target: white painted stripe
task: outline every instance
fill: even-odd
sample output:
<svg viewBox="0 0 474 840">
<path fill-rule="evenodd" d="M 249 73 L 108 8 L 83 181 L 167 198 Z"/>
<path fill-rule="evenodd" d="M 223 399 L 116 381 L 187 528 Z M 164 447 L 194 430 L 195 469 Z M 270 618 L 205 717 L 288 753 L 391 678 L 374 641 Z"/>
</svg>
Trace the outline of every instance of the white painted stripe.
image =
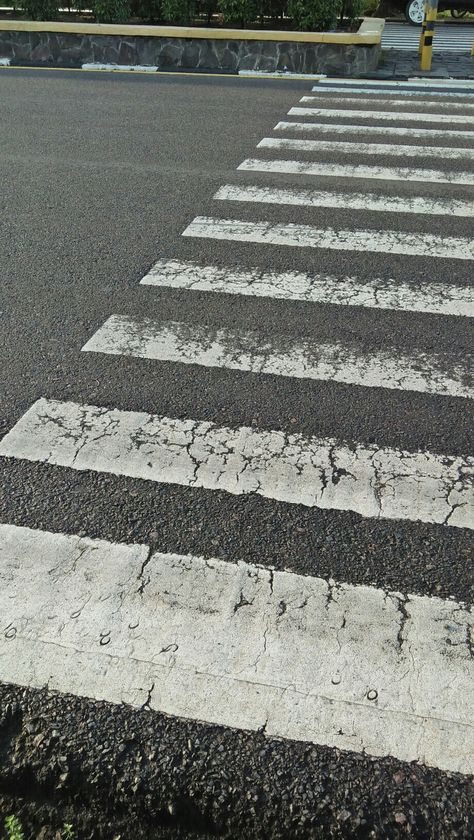
<svg viewBox="0 0 474 840">
<path fill-rule="evenodd" d="M 308 190 L 281 189 L 265 187 L 224 185 L 214 194 L 214 199 L 236 201 L 318 207 L 329 207 L 341 209 L 361 209 L 367 211 L 470 217 L 474 217 L 474 202 L 453 199 L 444 201 L 429 198 L 415 197 L 382 196 L 371 193 L 338 193 Z"/>
<path fill-rule="evenodd" d="M 411 138 L 432 140 L 440 138 L 445 140 L 452 139 L 467 141 L 474 139 L 474 131 L 469 131 L 405 127 L 385 126 L 353 125 L 330 123 L 317 123 L 313 122 L 305 123 L 299 122 L 279 121 L 274 129 L 282 131 L 293 130 L 304 132 L 332 133 L 348 135 L 355 134 L 360 134 L 364 136 L 370 134 Z"/>
<path fill-rule="evenodd" d="M 284 335 L 225 328 L 215 328 L 172 321 L 136 320 L 128 316 L 112 315 L 84 346 L 82 351 L 88 351 L 197 365 L 215 368 L 224 368 L 261 374 L 339 382 L 366 387 L 384 388 L 474 399 L 474 377 L 470 377 L 470 371 L 474 369 L 474 356 L 465 359 L 462 365 L 452 354 L 400 353 L 393 354 L 388 351 L 369 352 L 337 342 L 322 343 L 309 339 L 296 340 Z"/>
<path fill-rule="evenodd" d="M 354 86 L 368 88 L 375 87 L 396 89 L 398 94 L 403 89 L 408 89 L 421 87 L 432 88 L 457 88 L 474 89 L 474 82 L 466 79 L 434 79 L 426 77 L 409 77 L 407 81 L 399 80 L 387 80 L 365 79 L 341 79 L 338 77 L 327 77 L 325 81 L 318 85 L 317 89 L 325 87 L 329 85 L 342 86 L 346 89 Z"/>
<path fill-rule="evenodd" d="M 384 96 L 379 102 L 373 98 L 353 98 L 345 96 L 343 100 L 339 100 L 343 105 L 350 104 L 374 106 L 374 107 L 390 105 L 391 106 L 399 106 L 417 108 L 423 107 L 423 112 L 430 107 L 452 111 L 456 110 L 460 111 L 465 110 L 474 110 L 474 104 L 469 103 L 443 102 L 436 101 L 431 102 L 424 100 L 422 104 L 419 102 L 408 102 L 403 99 L 392 99 L 388 100 Z M 323 95 L 313 96 L 305 95 L 299 101 L 303 103 L 311 103 L 324 102 L 328 97 Z"/>
<path fill-rule="evenodd" d="M 230 428 L 218 426 L 210 422 L 162 417 L 145 413 L 40 399 L 22 417 L 0 443 L 0 455 L 59 465 L 79 470 L 89 470 L 190 487 L 224 491 L 234 495 L 255 493 L 266 498 L 323 509 L 351 510 L 365 517 L 419 521 L 474 529 L 474 458 L 405 451 L 370 444 L 346 443 L 333 438 L 308 437 L 295 433 L 246 427 Z"/>
<path fill-rule="evenodd" d="M 381 231 L 359 229 L 351 230 L 318 229 L 308 225 L 288 224 L 277 224 L 273 225 L 269 222 L 251 222 L 229 219 L 217 219 L 206 217 L 196 217 L 184 231 L 183 236 L 217 239 L 232 241 L 255 242 L 300 247 L 313 247 L 337 250 L 389 253 L 417 256 L 469 260 L 474 259 L 474 241 L 468 238 L 454 237 L 441 237 L 428 234 L 408 233 L 387 230 Z"/>
<path fill-rule="evenodd" d="M 238 76 L 258 77 L 265 78 L 279 78 L 311 80 L 323 79 L 327 77 L 323 74 L 300 73 L 288 71 L 275 71 L 253 70 L 238 70 Z"/>
<path fill-rule="evenodd" d="M 82 70 L 93 71 L 120 72 L 129 72 L 133 71 L 143 73 L 147 72 L 151 73 L 155 73 L 159 70 L 158 66 L 144 65 L 122 65 L 114 64 L 92 63 L 86 63 L 82 65 Z"/>
<path fill-rule="evenodd" d="M 447 183 L 474 186 L 474 173 L 465 171 L 420 169 L 409 167 L 392 167 L 344 164 L 311 162 L 283 159 L 277 160 L 246 159 L 238 166 L 239 170 L 263 172 L 275 172 L 292 174 L 315 175 L 329 177 L 374 179 L 378 180 L 413 181 L 440 183 Z"/>
<path fill-rule="evenodd" d="M 344 95 L 357 93 L 376 98 L 382 98 L 389 103 L 394 100 L 386 99 L 386 96 L 423 97 L 428 104 L 427 97 L 443 97 L 448 100 L 457 98 L 472 99 L 472 93 L 469 88 L 464 92 L 457 90 L 420 90 L 397 88 L 385 86 L 373 90 L 367 87 L 363 87 L 358 81 L 357 86 L 349 86 L 342 88 L 336 85 L 331 85 L 327 84 L 314 86 L 312 90 L 320 96 L 327 94 L 331 94 L 327 98 L 332 98 L 336 92 Z M 346 97 L 343 101 L 348 101 Z"/>
<path fill-rule="evenodd" d="M 256 268 L 245 271 L 234 267 L 202 266 L 189 261 L 163 260 L 156 263 L 147 275 L 141 280 L 141 284 L 153 286 L 179 288 L 188 290 L 262 297 L 339 305 L 346 305 L 406 311 L 428 312 L 432 314 L 474 317 L 474 288 L 441 283 L 418 284 L 378 278 L 371 280 L 362 280 L 356 277 L 339 278 L 332 276 L 312 275 L 300 272 L 268 273 Z"/>
<path fill-rule="evenodd" d="M 258 143 L 257 148 L 285 149 L 302 151 L 340 153 L 355 155 L 384 155 L 402 157 L 419 157 L 423 158 L 432 157 L 439 158 L 443 160 L 455 160 L 459 159 L 474 160 L 474 148 L 438 147 L 431 147 L 416 145 L 385 144 L 379 143 L 344 142 L 331 140 L 325 140 L 273 138 L 264 138 Z"/>
<path fill-rule="evenodd" d="M 363 119 L 393 121 L 430 122 L 467 125 L 474 123 L 474 115 L 431 114 L 425 113 L 401 112 L 385 112 L 369 110 L 368 111 L 360 110 L 301 107 L 292 107 L 288 113 L 290 115 L 333 118 L 344 119 Z"/>
<path fill-rule="evenodd" d="M 388 755 L 466 774 L 474 772 L 473 750 L 474 662 L 469 649 L 473 612 L 455 601 L 389 592 L 369 586 L 354 586 L 243 563 L 234 564 L 215 559 L 150 552 L 145 545 L 124 545 L 0 524 L 0 609 L 4 630 L 0 637 L 3 682 L 82 696 L 156 710 L 174 716 L 252 731 L 265 730 L 266 737 L 294 739 L 379 756 Z"/>
</svg>

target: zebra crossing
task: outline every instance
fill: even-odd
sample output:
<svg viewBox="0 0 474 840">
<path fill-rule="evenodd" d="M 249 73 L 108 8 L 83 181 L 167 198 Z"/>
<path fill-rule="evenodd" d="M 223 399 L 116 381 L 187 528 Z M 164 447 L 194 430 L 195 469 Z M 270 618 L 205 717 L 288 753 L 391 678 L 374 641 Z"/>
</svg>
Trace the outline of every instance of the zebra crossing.
<svg viewBox="0 0 474 840">
<path fill-rule="evenodd" d="M 448 24 L 437 21 L 435 28 L 435 36 L 433 42 L 434 51 L 445 51 L 470 54 L 474 37 L 474 27 L 472 23 L 460 24 Z M 405 23 L 387 22 L 382 35 L 382 49 L 398 49 L 416 51 L 419 43 L 420 29 Z"/>
<path fill-rule="evenodd" d="M 333 579 L 260 564 L 202 554 L 169 552 L 166 545 L 118 542 L 4 522 L 0 527 L 0 613 L 5 626 L 0 642 L 1 679 L 5 681 L 155 709 L 171 715 L 377 756 L 386 755 L 468 775 L 474 772 L 472 709 L 474 705 L 474 609 L 458 599 Z M 474 289 L 467 280 L 474 255 L 473 238 L 456 232 L 453 221 L 474 217 L 470 103 L 453 102 L 442 89 L 429 90 L 412 108 L 413 87 L 396 85 L 380 99 L 357 96 L 340 84 L 336 97 L 319 85 L 257 144 L 261 158 L 247 158 L 238 165 L 234 183 L 222 184 L 212 197 L 213 215 L 196 215 L 181 232 L 191 257 L 161 257 L 136 286 L 150 297 L 148 314 L 113 310 L 80 350 L 90 358 L 109 357 L 122 360 L 192 366 L 196 379 L 209 370 L 276 380 L 290 391 L 298 380 L 354 390 L 353 413 L 361 394 L 432 400 L 442 413 L 444 401 L 455 401 L 461 414 L 474 398 L 474 353 L 444 349 L 418 335 L 410 347 L 363 345 L 338 335 L 296 335 L 286 328 L 228 320 L 206 323 L 164 319 L 153 307 L 154 295 L 172 290 L 192 299 L 206 293 L 217 303 L 248 301 L 302 306 L 309 320 L 325 305 L 354 318 L 360 310 L 375 319 L 415 316 L 436 337 L 436 318 L 469 326 L 474 315 Z M 30 406 L 0 441 L 0 457 L 33 466 L 52 465 L 68 474 L 107 475 L 144 482 L 152 495 L 163 485 L 219 495 L 222 501 L 254 496 L 290 507 L 349 513 L 364 522 L 401 523 L 469 535 L 474 529 L 474 453 L 452 450 L 431 451 L 342 436 L 336 421 L 330 434 L 214 421 L 118 407 L 43 397 Z M 326 273 L 327 252 L 350 266 L 350 254 L 371 254 L 393 274 Z M 206 262 L 200 251 L 201 242 L 232 244 L 227 261 Z M 278 263 L 280 253 L 301 251 L 305 269 L 286 269 Z M 420 258 L 437 267 L 421 282 L 410 274 Z M 384 165 L 385 157 L 417 158 L 416 167 Z M 260 265 L 234 260 L 250 246 Z M 355 209 L 369 214 L 364 227 L 352 213 Z M 383 160 L 369 165 L 357 161 L 368 154 Z M 312 139 L 282 136 L 295 131 Z M 361 135 L 361 142 L 339 139 Z"/>
</svg>

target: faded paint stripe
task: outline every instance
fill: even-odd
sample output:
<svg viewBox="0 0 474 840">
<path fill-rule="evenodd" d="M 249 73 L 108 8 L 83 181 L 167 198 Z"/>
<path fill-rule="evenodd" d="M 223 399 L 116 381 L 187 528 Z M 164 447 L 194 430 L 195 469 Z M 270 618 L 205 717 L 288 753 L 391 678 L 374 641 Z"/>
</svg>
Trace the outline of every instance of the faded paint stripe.
<svg viewBox="0 0 474 840">
<path fill-rule="evenodd" d="M 407 102 L 406 99 L 393 99 L 387 100 L 385 96 L 379 102 L 372 97 L 367 99 L 359 97 L 353 98 L 345 96 L 343 100 L 339 100 L 344 104 L 354 104 L 372 107 L 384 106 L 388 105 L 393 106 L 411 107 L 419 109 L 423 106 L 423 113 L 430 113 L 424 109 L 431 108 L 435 108 L 452 111 L 459 111 L 463 110 L 470 111 L 474 110 L 474 104 L 465 102 L 461 103 L 449 101 L 445 102 L 435 101 L 430 103 L 426 98 L 426 94 L 424 94 L 425 98 L 422 105 L 418 102 Z M 328 97 L 323 95 L 311 96 L 305 95 L 299 101 L 303 103 L 323 103 Z"/>
<path fill-rule="evenodd" d="M 376 155 L 404 157 L 418 157 L 425 158 L 433 157 L 445 160 L 455 160 L 459 159 L 474 160 L 474 148 L 465 148 L 391 144 L 336 141 L 332 140 L 322 140 L 283 138 L 264 138 L 257 144 L 257 148 L 283 149 L 314 152 L 329 152 L 334 154 L 367 155 Z"/>
<path fill-rule="evenodd" d="M 332 438 L 306 437 L 300 434 L 246 427 L 229 428 L 202 421 L 162 417 L 145 413 L 40 399 L 21 418 L 0 443 L 0 455 L 63 466 L 78 470 L 89 470 L 191 487 L 223 491 L 235 495 L 254 493 L 270 499 L 324 509 L 351 510 L 365 517 L 419 521 L 474 529 L 474 458 L 405 451 L 370 444 L 348 443 Z"/>
<path fill-rule="evenodd" d="M 223 328 L 219 329 L 173 321 L 135 320 L 127 316 L 112 315 L 85 345 L 82 350 L 117 355 L 121 355 L 280 376 L 339 382 L 367 387 L 376 387 L 474 399 L 474 356 L 464 356 L 462 365 L 454 354 L 429 354 L 418 352 L 411 355 L 386 351 L 369 352 L 337 342 L 319 343 L 309 339 L 294 339 L 289 336 Z"/>
<path fill-rule="evenodd" d="M 275 126 L 274 131 L 283 131 L 292 130 L 300 132 L 315 132 L 325 134 L 360 134 L 364 136 L 369 135 L 397 136 L 417 139 L 442 139 L 446 140 L 452 139 L 468 141 L 474 138 L 474 131 L 451 130 L 392 126 L 384 126 L 354 125 L 331 123 L 301 122 L 281 121 Z"/>
<path fill-rule="evenodd" d="M 290 108 L 289 115 L 293 115 L 315 117 L 322 117 L 344 119 L 364 119 L 389 121 L 428 122 L 467 125 L 474 123 L 474 115 L 444 114 L 404 112 L 387 112 L 368 110 L 369 111 L 360 110 L 301 107 L 298 106 Z"/>
<path fill-rule="evenodd" d="M 220 219 L 205 217 L 196 217 L 184 231 L 182 236 L 217 239 L 232 241 L 253 242 L 299 247 L 322 248 L 351 251 L 389 253 L 437 258 L 472 260 L 474 256 L 474 241 L 468 238 L 454 237 L 441 237 L 436 235 L 385 230 L 381 231 L 357 229 L 336 230 L 331 228 L 321 229 L 307 225 L 287 224 L 273 224 L 269 222 L 252 222 L 229 219 Z"/>
<path fill-rule="evenodd" d="M 318 97 L 324 97 L 326 99 L 336 99 L 335 93 L 341 94 L 344 98 L 336 101 L 346 102 L 348 99 L 347 94 L 361 94 L 364 96 L 370 96 L 369 102 L 379 99 L 389 104 L 394 100 L 389 97 L 398 96 L 403 96 L 403 103 L 409 104 L 409 97 L 423 97 L 426 104 L 436 104 L 438 99 L 449 101 L 461 98 L 472 101 L 472 90 L 468 89 L 465 92 L 457 90 L 434 90 L 399 89 L 388 87 L 382 87 L 374 89 L 359 87 L 348 87 L 342 88 L 338 86 L 322 85 L 318 84 L 312 88 L 313 92 L 317 93 Z M 429 101 L 432 96 L 436 100 L 432 103 Z"/>
<path fill-rule="evenodd" d="M 141 280 L 141 284 L 167 288 L 179 288 L 188 290 L 305 301 L 312 303 L 321 303 L 407 311 L 427 312 L 440 315 L 474 317 L 474 288 L 467 286 L 457 286 L 445 283 L 427 283 L 423 284 L 377 278 L 367 280 L 354 277 L 341 278 L 301 272 L 267 272 L 254 268 L 248 270 L 210 265 L 202 266 L 189 261 L 163 260 L 156 263 L 147 275 Z"/>
<path fill-rule="evenodd" d="M 325 163 L 280 159 L 274 160 L 246 159 L 238 166 L 238 170 L 264 172 L 277 172 L 285 174 L 294 174 L 313 175 L 325 177 L 358 178 L 381 180 L 406 181 L 430 183 L 448 183 L 466 186 L 474 186 L 474 173 L 464 172 L 422 169 L 409 167 L 394 167 Z"/>
<path fill-rule="evenodd" d="M 473 612 L 458 602 L 345 584 L 244 563 L 227 563 L 217 559 L 149 552 L 148 546 L 121 544 L 0 524 L 0 610 L 5 631 L 0 637 L 3 682 L 37 688 L 47 685 L 50 690 L 156 710 L 174 716 L 253 731 L 265 730 L 266 737 L 292 739 L 379 756 L 388 755 L 466 774 L 474 772 L 473 750 L 474 662 L 470 652 Z"/>
<path fill-rule="evenodd" d="M 367 211 L 451 216 L 474 217 L 474 202 L 453 199 L 449 200 L 440 200 L 418 197 L 383 196 L 371 193 L 341 193 L 307 190 L 281 189 L 266 187 L 225 185 L 216 192 L 214 198 L 220 200 L 317 207 L 328 207 L 340 209 L 359 209 Z"/>
</svg>

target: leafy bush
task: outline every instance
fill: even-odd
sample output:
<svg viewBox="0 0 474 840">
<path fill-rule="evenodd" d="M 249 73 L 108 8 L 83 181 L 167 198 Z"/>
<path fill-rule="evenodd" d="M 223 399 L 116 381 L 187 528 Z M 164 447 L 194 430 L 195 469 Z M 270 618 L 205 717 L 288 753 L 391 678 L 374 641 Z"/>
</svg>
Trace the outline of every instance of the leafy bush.
<svg viewBox="0 0 474 840">
<path fill-rule="evenodd" d="M 162 4 L 161 0 L 131 0 L 131 12 L 132 16 L 144 20 L 156 22 L 162 19 Z"/>
<path fill-rule="evenodd" d="M 44 21 L 47 20 L 54 20 L 57 18 L 59 10 L 59 0 L 18 0 L 17 7 L 25 12 L 27 17 L 32 20 Z"/>
<path fill-rule="evenodd" d="M 376 14 L 379 8 L 380 4 L 380 0 L 365 0 L 363 4 L 362 14 L 365 16 L 371 16 Z"/>
<path fill-rule="evenodd" d="M 235 23 L 243 27 L 249 22 L 257 19 L 260 11 L 258 0 L 219 0 L 218 7 L 223 14 L 225 23 Z"/>
<path fill-rule="evenodd" d="M 164 21 L 178 25 L 188 25 L 192 20 L 195 10 L 195 4 L 194 0 L 163 0 L 162 7 L 162 12 Z"/>
<path fill-rule="evenodd" d="M 130 0 L 92 0 L 91 5 L 94 16 L 99 23 L 123 23 L 129 20 L 130 14 Z"/>
<path fill-rule="evenodd" d="M 340 0 L 288 0 L 288 15 L 293 19 L 294 27 L 300 30 L 308 30 L 313 31 L 330 30 L 336 27 L 337 20 L 340 9 Z"/>
<path fill-rule="evenodd" d="M 366 0 L 343 0 L 341 10 L 341 19 L 346 18 L 352 27 L 358 19 L 362 16 Z"/>
<path fill-rule="evenodd" d="M 24 836 L 19 818 L 14 815 L 6 816 L 5 825 L 7 840 L 24 840 Z"/>
</svg>

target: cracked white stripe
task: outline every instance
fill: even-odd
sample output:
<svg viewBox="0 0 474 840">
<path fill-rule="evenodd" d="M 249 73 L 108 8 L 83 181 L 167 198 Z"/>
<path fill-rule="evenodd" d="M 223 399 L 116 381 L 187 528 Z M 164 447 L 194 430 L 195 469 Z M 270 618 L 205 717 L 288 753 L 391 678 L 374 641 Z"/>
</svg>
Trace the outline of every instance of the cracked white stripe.
<svg viewBox="0 0 474 840">
<path fill-rule="evenodd" d="M 208 265 L 202 266 L 190 261 L 162 260 L 157 262 L 146 276 L 141 280 L 141 284 L 160 287 L 170 287 L 190 290 L 304 301 L 312 303 L 323 303 L 409 311 L 427 312 L 435 314 L 474 317 L 474 288 L 467 286 L 457 286 L 445 283 L 415 283 L 408 281 L 384 280 L 380 278 L 366 280 L 356 277 L 338 277 L 298 272 L 266 272 L 256 268 L 246 270 Z"/>
<path fill-rule="evenodd" d="M 238 166 L 238 170 L 264 172 L 274 172 L 288 174 L 313 175 L 326 177 L 355 178 L 412 182 L 419 181 L 425 183 L 441 183 L 474 186 L 474 174 L 467 172 L 433 170 L 408 167 L 391 167 L 311 162 L 296 160 L 286 160 L 246 159 Z"/>
<path fill-rule="evenodd" d="M 301 106 L 297 106 L 291 108 L 287 114 L 291 115 L 345 119 L 362 119 L 390 121 L 397 122 L 401 121 L 412 122 L 428 122 L 466 125 L 474 123 L 474 115 L 446 114 L 425 113 L 417 112 L 386 112 L 370 110 L 366 111 L 362 110 L 344 109 L 316 108 Z"/>
<path fill-rule="evenodd" d="M 423 158 L 434 157 L 441 160 L 474 159 L 474 148 L 469 148 L 428 146 L 353 142 L 340 141 L 285 138 L 264 138 L 257 144 L 257 148 L 266 148 L 315 152 L 329 152 L 334 154 L 367 155 L 375 155 L 405 157 L 419 157 Z"/>
<path fill-rule="evenodd" d="M 373 97 L 367 99 L 362 97 L 353 97 L 345 96 L 340 100 L 342 105 L 351 104 L 355 104 L 365 106 L 373 106 L 374 113 L 377 114 L 376 108 L 380 106 L 382 108 L 388 105 L 393 106 L 401 106 L 407 108 L 416 108 L 418 113 L 423 106 L 423 113 L 429 113 L 426 109 L 431 107 L 444 110 L 455 111 L 460 111 L 465 110 L 469 112 L 474 110 L 474 104 L 467 102 L 460 103 L 449 101 L 443 102 L 437 101 L 429 102 L 426 98 L 426 94 L 423 92 L 424 99 L 423 103 L 415 101 L 411 102 L 404 99 L 388 99 L 383 96 L 379 102 Z M 323 94 L 321 96 L 319 88 L 312 88 L 317 91 L 319 95 L 307 95 L 302 97 L 299 101 L 303 103 L 322 103 L 329 98 Z"/>
<path fill-rule="evenodd" d="M 341 209 L 361 209 L 365 211 L 455 216 L 469 218 L 474 217 L 474 202 L 454 199 L 441 200 L 421 197 L 406 197 L 353 192 L 343 193 L 328 191 L 281 189 L 270 187 L 224 185 L 214 194 L 214 199 L 233 201 L 319 207 L 329 207 Z"/>
<path fill-rule="evenodd" d="M 433 139 L 442 139 L 447 140 L 452 139 L 470 141 L 474 136 L 474 131 L 465 131 L 457 130 L 404 127 L 383 125 L 377 126 L 329 123 L 280 121 L 275 126 L 274 131 L 283 131 L 292 130 L 300 132 L 311 132 L 349 135 L 353 134 L 370 135 L 381 135 L 385 137 L 400 136 L 408 138 L 432 140 Z"/>
<path fill-rule="evenodd" d="M 136 412 L 44 399 L 40 399 L 29 409 L 0 443 L 0 455 L 59 465 L 80 470 L 90 470 L 191 487 L 223 491 L 236 495 L 255 493 L 270 499 L 324 509 L 350 510 L 367 517 L 413 520 L 474 529 L 474 458 L 405 451 L 371 444 L 346 443 L 333 438 L 306 437 L 301 434 L 247 427 L 227 428 L 204 421 L 176 419 Z"/>
<path fill-rule="evenodd" d="M 143 358 L 289 377 L 333 381 L 362 386 L 412 391 L 474 399 L 474 356 L 468 354 L 461 364 L 457 356 L 446 354 L 428 354 L 420 352 L 411 355 L 380 350 L 372 353 L 339 343 L 319 343 L 310 339 L 295 339 L 290 336 L 223 328 L 216 328 L 171 321 L 164 322 L 148 319 L 136 320 L 128 316 L 112 315 L 84 346 L 82 350 L 117 355 L 126 355 Z"/>
<path fill-rule="evenodd" d="M 273 224 L 269 222 L 255 222 L 205 217 L 196 217 L 183 232 L 184 236 L 246 242 L 255 242 L 272 245 L 281 245 L 293 247 L 325 248 L 335 250 L 388 253 L 424 257 L 469 260 L 474 259 L 474 240 L 462 237 L 441 237 L 436 235 L 385 230 L 381 231 L 372 230 L 320 229 L 308 225 L 288 224 Z"/>
<path fill-rule="evenodd" d="M 466 774 L 474 772 L 473 748 L 474 662 L 472 655 L 472 611 L 453 601 L 397 593 L 283 572 L 244 563 L 233 564 L 214 559 L 151 552 L 147 546 L 124 545 L 0 524 L 0 611 L 3 629 L 0 642 L 3 681 L 38 688 L 46 685 L 52 690 L 160 711 L 172 715 L 252 731 L 263 730 L 267 737 L 288 738 L 380 756 L 388 755 Z"/>
</svg>

